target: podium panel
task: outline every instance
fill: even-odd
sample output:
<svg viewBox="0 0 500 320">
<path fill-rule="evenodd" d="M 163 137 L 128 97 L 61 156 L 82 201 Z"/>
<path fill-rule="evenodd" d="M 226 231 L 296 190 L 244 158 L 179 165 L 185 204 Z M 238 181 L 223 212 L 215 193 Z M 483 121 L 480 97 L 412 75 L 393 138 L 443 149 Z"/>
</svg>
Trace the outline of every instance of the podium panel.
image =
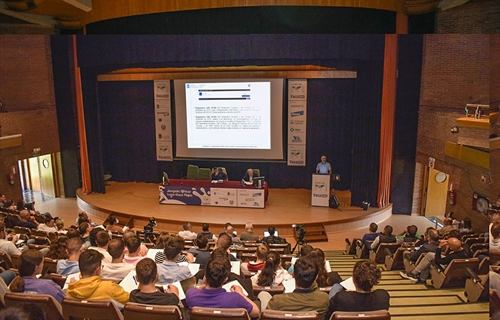
<svg viewBox="0 0 500 320">
<path fill-rule="evenodd" d="M 311 206 L 320 206 L 327 207 L 329 206 L 330 188 L 330 174 L 312 174 L 311 202 Z"/>
</svg>

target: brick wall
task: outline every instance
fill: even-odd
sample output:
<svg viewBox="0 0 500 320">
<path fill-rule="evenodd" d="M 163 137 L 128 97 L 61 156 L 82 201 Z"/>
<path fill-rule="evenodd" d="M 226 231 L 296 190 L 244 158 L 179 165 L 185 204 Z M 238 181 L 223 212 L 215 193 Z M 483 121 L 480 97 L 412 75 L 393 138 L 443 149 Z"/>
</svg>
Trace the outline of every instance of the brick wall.
<svg viewBox="0 0 500 320">
<path fill-rule="evenodd" d="M 436 16 L 436 33 L 445 34 L 451 33 L 486 34 L 500 33 L 500 4 L 498 0 L 472 0 L 465 4 L 457 7 L 442 11 L 437 11 Z"/>
<path fill-rule="evenodd" d="M 0 150 L 0 192 L 4 193 L 9 198 L 18 199 L 22 198 L 19 176 L 17 176 L 15 185 L 9 185 L 6 176 L 12 166 L 17 166 L 17 161 L 31 157 L 33 148 L 41 148 L 42 154 L 46 154 L 59 152 L 59 141 L 52 72 L 52 67 L 49 37 L 24 35 L 8 36 L 0 36 L 0 79 L 0 98 L 7 112 L 0 113 L 1 135 L 6 135 L 22 133 L 23 137 L 23 146 L 14 147 Z"/>
<path fill-rule="evenodd" d="M 464 108 L 467 103 L 490 104 L 490 43 L 491 39 L 489 35 L 425 35 L 424 40 L 423 59 L 417 145 L 417 162 L 424 166 L 428 164 L 429 156 L 436 159 L 435 168 L 450 175 L 450 181 L 454 183 L 454 187 L 457 192 L 457 202 L 455 206 L 447 204 L 446 211 L 453 211 L 459 220 L 469 216 L 472 220 L 475 228 L 484 230 L 488 222 L 484 216 L 477 212 L 472 210 L 472 195 L 474 191 L 486 196 L 489 195 L 489 184 L 480 182 L 480 176 L 489 174 L 489 170 L 445 156 L 444 149 L 445 141 L 458 143 L 458 135 L 451 133 L 450 128 L 456 124 L 456 119 L 465 115 Z M 422 180 L 422 172 L 416 169 L 415 178 Z M 421 194 L 421 187 L 415 183 L 416 193 Z M 462 127 L 460 137 L 467 139 L 463 134 Z M 470 138 L 477 138 L 473 132 Z M 488 140 L 485 133 L 484 139 Z"/>
</svg>

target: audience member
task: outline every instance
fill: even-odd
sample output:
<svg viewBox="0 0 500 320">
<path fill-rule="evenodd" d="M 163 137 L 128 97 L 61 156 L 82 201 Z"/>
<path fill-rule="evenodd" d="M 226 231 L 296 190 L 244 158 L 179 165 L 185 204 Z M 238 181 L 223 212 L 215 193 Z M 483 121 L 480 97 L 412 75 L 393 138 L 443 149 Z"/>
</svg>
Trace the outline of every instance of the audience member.
<svg viewBox="0 0 500 320">
<path fill-rule="evenodd" d="M 208 223 L 203 223 L 202 227 L 202 231 L 201 233 L 205 235 L 209 240 L 217 240 L 217 238 L 213 233 L 209 231 L 209 227 L 210 228 Z"/>
<path fill-rule="evenodd" d="M 68 231 L 64 229 L 64 220 L 59 218 L 57 220 L 56 218 L 55 224 L 58 231 L 56 232 L 59 233 L 66 234 Z"/>
<path fill-rule="evenodd" d="M 282 268 L 281 263 L 281 259 L 279 253 L 273 251 L 269 251 L 266 257 L 265 264 L 264 268 L 251 277 L 252 284 L 260 286 L 278 286 L 285 280 L 291 279 L 292 277 L 287 271 Z"/>
<path fill-rule="evenodd" d="M 111 263 L 105 263 L 102 271 L 101 269 L 101 278 L 106 279 L 113 279 L 122 280 L 130 271 L 134 269 L 134 265 L 132 264 L 124 263 L 123 261 L 125 253 L 124 254 L 125 245 L 122 239 L 112 239 L 108 245 L 108 252 L 112 258 Z"/>
<path fill-rule="evenodd" d="M 0 311 L 0 320 L 46 320 L 46 315 L 44 311 L 37 304 L 33 303 L 21 303 L 14 306 L 8 307 Z"/>
<path fill-rule="evenodd" d="M 418 227 L 415 225 L 410 225 L 398 236 L 396 238 L 398 243 L 402 243 L 404 242 L 409 243 L 413 243 L 420 239 L 421 234 L 418 234 Z"/>
<path fill-rule="evenodd" d="M 76 223 L 76 226 L 80 226 L 81 223 L 86 222 L 92 225 L 92 222 L 90 218 L 86 212 L 82 211 L 83 212 L 79 212 L 78 216 L 75 223 Z"/>
<path fill-rule="evenodd" d="M 459 229 L 461 233 L 473 233 L 472 224 L 472 223 L 471 219 L 466 217 L 467 218 L 464 218 L 461 224 L 461 228 Z"/>
<path fill-rule="evenodd" d="M 99 252 L 95 250 L 87 250 L 80 255 L 79 262 L 81 275 L 81 279 L 68 285 L 67 294 L 73 298 L 93 300 L 112 299 L 122 304 L 126 304 L 129 300 L 129 293 L 125 291 L 122 287 L 112 281 L 101 280 L 102 263 L 103 255 Z"/>
<path fill-rule="evenodd" d="M 96 247 L 92 246 L 88 248 L 94 250 L 95 250 L 103 254 L 103 262 L 106 263 L 111 263 L 112 259 L 111 255 L 107 252 L 109 242 L 110 240 L 108 232 L 107 232 L 103 230 L 99 230 L 96 235 L 95 240 L 97 245 Z"/>
<path fill-rule="evenodd" d="M 236 285 L 231 286 L 231 292 L 227 292 L 222 286 L 227 280 L 230 274 L 231 266 L 230 261 L 222 257 L 213 258 L 208 262 L 205 270 L 204 285 L 199 288 L 192 288 L 187 290 L 186 295 L 186 301 L 189 308 L 197 307 L 220 308 L 244 308 L 252 318 L 257 318 L 261 312 L 254 302 L 244 295 L 241 287 Z"/>
<path fill-rule="evenodd" d="M 285 311 L 316 311 L 319 315 L 319 319 L 324 319 L 329 303 L 327 294 L 318 290 L 318 286 L 315 281 L 318 273 L 318 269 L 316 263 L 308 256 L 303 256 L 296 261 L 294 269 L 294 276 L 296 287 L 294 291 L 290 293 L 279 294 L 275 295 L 269 300 L 270 294 L 264 291 L 258 294 L 262 304 L 262 310 L 268 300 L 267 309 Z"/>
<path fill-rule="evenodd" d="M 52 240 L 52 242 L 49 247 L 48 251 L 45 255 L 45 257 L 58 260 L 59 259 L 67 259 L 68 257 L 68 253 L 67 249 L 68 239 L 66 236 L 62 235 Z"/>
<path fill-rule="evenodd" d="M 157 265 L 151 258 L 145 258 L 137 263 L 136 268 L 136 275 L 138 283 L 139 283 L 138 288 L 130 292 L 130 301 L 137 303 L 157 305 L 179 305 L 179 290 L 173 285 L 163 287 L 164 292 L 157 288 L 155 285 L 158 280 Z"/>
<path fill-rule="evenodd" d="M 107 218 L 108 223 L 106 226 L 106 230 L 108 231 L 120 233 L 120 234 L 124 232 L 123 231 L 124 228 L 118 225 L 119 221 L 119 219 L 113 214 Z"/>
<path fill-rule="evenodd" d="M 492 252 L 500 252 L 500 222 L 495 222 L 490 226 L 489 245 L 489 251 Z"/>
<path fill-rule="evenodd" d="M 228 254 L 230 261 L 238 261 L 238 259 L 230 253 L 230 248 L 232 244 L 232 238 L 228 235 L 223 233 L 223 234 L 220 235 L 216 243 L 215 248 L 220 248 L 228 253 Z"/>
<path fill-rule="evenodd" d="M 52 296 L 60 303 L 66 295 L 57 284 L 50 280 L 37 278 L 37 275 L 42 273 L 44 261 L 44 255 L 38 250 L 30 249 L 23 252 L 20 257 L 18 264 L 18 269 L 19 275 L 10 284 L 10 289 L 12 292 L 29 293 L 48 294 Z"/>
<path fill-rule="evenodd" d="M 167 235 L 163 234 L 163 237 L 160 233 L 161 242 L 158 242 L 154 249 L 165 249 L 166 243 L 172 238 L 177 237 L 182 239 L 183 240 L 184 239 L 177 235 L 168 235 L 168 232 Z M 181 253 L 177 259 L 177 263 L 187 262 L 189 263 L 193 263 L 195 259 L 192 253 L 186 252 L 188 253 L 181 252 Z M 160 251 L 158 251 L 155 255 L 155 259 L 154 259 L 157 264 L 160 264 L 164 262 L 166 257 L 164 251 L 164 250 Z"/>
<path fill-rule="evenodd" d="M 224 232 L 223 232 L 219 235 L 219 239 L 222 235 L 226 234 L 231 238 L 232 244 L 241 244 L 241 241 L 237 236 L 234 230 L 234 226 L 229 222 L 228 221 L 225 225 Z"/>
<path fill-rule="evenodd" d="M 195 258 L 195 262 L 200 265 L 200 269 L 204 269 L 206 265 L 206 263 L 210 260 L 211 256 L 211 254 L 208 248 L 209 246 L 207 237 L 203 234 L 201 233 L 200 232 L 195 240 L 195 245 L 198 247 L 189 248 L 188 253 L 192 254 Z"/>
<path fill-rule="evenodd" d="M 89 248 L 91 246 L 90 233 L 92 230 L 93 229 L 91 225 L 87 222 L 82 222 L 82 223 L 78 225 L 80 236 L 82 240 L 83 245 L 85 249 Z"/>
<path fill-rule="evenodd" d="M 196 238 L 197 234 L 194 232 L 192 232 L 192 226 L 190 222 L 185 222 L 183 225 L 183 231 L 179 231 L 179 236 L 187 240 L 193 240 Z"/>
<path fill-rule="evenodd" d="M 370 248 L 372 250 L 376 251 L 380 243 L 393 243 L 397 242 L 397 241 L 394 235 L 392 234 L 393 230 L 392 226 L 388 225 L 386 225 L 383 232 L 379 234 L 379 236 L 371 243 Z"/>
<path fill-rule="evenodd" d="M 58 230 L 56 226 L 55 225 L 54 219 L 50 214 L 46 214 L 48 215 L 45 215 L 45 222 L 38 225 L 38 230 L 40 230 L 48 233 L 50 232 L 54 232 L 55 234 Z"/>
<path fill-rule="evenodd" d="M 441 237 L 445 237 L 451 230 L 457 229 L 453 224 L 453 219 L 451 218 L 445 218 L 444 221 L 444 225 L 439 231 Z"/>
<path fill-rule="evenodd" d="M 430 252 L 426 253 L 424 257 L 420 261 L 413 271 L 407 273 L 403 271 L 399 273 L 403 278 L 410 279 L 414 283 L 425 283 L 429 275 L 432 260 L 437 264 L 446 265 L 450 263 L 454 259 L 463 259 L 471 257 L 464 249 L 460 240 L 454 237 L 447 240 L 441 240 L 438 247 L 435 252 Z M 449 246 L 449 251 L 445 256 L 441 256 L 446 251 L 442 248 L 445 246 Z"/>
<path fill-rule="evenodd" d="M 59 259 L 57 262 L 56 270 L 58 274 L 65 275 L 69 275 L 81 272 L 80 271 L 78 262 L 81 252 L 82 254 L 82 241 L 78 238 L 72 238 L 67 241 L 67 245 L 66 250 L 68 257 L 67 259 Z"/>
<path fill-rule="evenodd" d="M 123 232 L 123 236 L 122 238 L 125 244 L 126 244 L 128 238 L 136 236 L 136 234 L 134 231 L 130 230 L 127 230 Z M 146 256 L 148 251 L 148 248 L 143 244 L 141 244 L 140 247 L 140 253 L 138 253 L 142 256 Z M 126 246 L 125 250 L 125 254 L 128 254 L 128 250 Z"/>
<path fill-rule="evenodd" d="M 387 291 L 383 289 L 379 289 L 372 291 L 373 286 L 379 282 L 381 276 L 381 272 L 374 261 L 370 260 L 363 260 L 356 263 L 353 269 L 353 280 L 356 290 L 354 291 L 344 291 L 346 290 L 337 291 L 330 299 L 327 316 L 324 318 L 328 320 L 335 311 L 363 311 L 388 310 L 390 297 Z M 331 291 L 336 291 L 339 284 L 333 286 Z"/>
<path fill-rule="evenodd" d="M 431 229 L 427 231 L 425 238 L 426 242 L 422 243 L 419 249 L 412 252 L 406 250 L 403 254 L 404 258 L 408 260 L 412 263 L 415 263 L 419 259 L 421 255 L 430 252 L 435 252 L 439 245 L 439 232 L 435 229 Z"/>
<path fill-rule="evenodd" d="M 21 220 L 16 223 L 15 226 L 25 227 L 31 229 L 37 229 L 37 228 L 39 224 L 36 220 L 34 216 L 31 216 L 30 212 L 28 210 L 24 209 L 19 212 Z"/>
<path fill-rule="evenodd" d="M 166 243 L 164 251 L 166 258 L 164 262 L 158 266 L 159 280 L 162 283 L 172 283 L 177 281 L 181 281 L 192 277 L 192 274 L 187 266 L 181 266 L 176 262 L 182 251 L 184 246 L 184 240 L 178 237 L 173 237 Z"/>
<path fill-rule="evenodd" d="M 66 235 L 68 238 L 69 239 L 75 237 L 77 237 L 81 239 L 79 230 L 72 227 L 71 227 L 67 229 Z"/>
<path fill-rule="evenodd" d="M 240 240 L 243 241 L 251 241 L 256 242 L 260 239 L 258 235 L 253 232 L 253 226 L 251 222 L 247 222 L 245 226 L 245 230 L 240 236 Z"/>
<path fill-rule="evenodd" d="M 305 244 L 300 247 L 299 256 L 302 257 L 309 255 L 314 249 L 311 245 Z M 288 268 L 288 272 L 291 274 L 293 274 L 294 268 L 294 266 L 292 265 Z"/>
<path fill-rule="evenodd" d="M 5 226 L 4 222 L 0 221 L 0 250 L 4 251 L 5 252 L 10 256 L 12 255 L 21 254 L 21 250 L 18 249 L 15 244 L 17 242 L 18 238 L 17 234 L 12 234 L 6 235 Z"/>
<path fill-rule="evenodd" d="M 269 226 L 268 229 L 269 236 L 263 238 L 262 241 L 263 242 L 269 244 L 285 244 L 286 242 L 286 240 L 285 239 L 275 235 L 276 230 L 274 226 Z"/>
<path fill-rule="evenodd" d="M 128 252 L 125 256 L 123 260 L 124 264 L 125 263 L 131 264 L 135 266 L 140 260 L 144 258 L 145 257 L 140 254 L 140 249 L 141 243 L 139 238 L 135 235 L 133 236 L 127 237 L 125 241 L 124 241 Z"/>
<path fill-rule="evenodd" d="M 267 254 L 269 253 L 269 248 L 266 243 L 262 243 L 257 247 L 256 256 L 256 261 L 243 262 L 240 267 L 243 272 L 256 272 L 260 270 L 264 269 Z"/>
<path fill-rule="evenodd" d="M 379 235 L 378 231 L 377 233 L 378 227 L 378 226 L 376 223 L 372 222 L 369 226 L 369 233 L 363 235 L 363 236 L 360 241 L 361 241 L 362 245 L 365 245 L 366 241 L 374 241 Z"/>
<path fill-rule="evenodd" d="M 318 270 L 318 275 L 316 281 L 319 287 L 328 287 L 333 285 L 333 284 L 342 282 L 342 278 L 340 276 L 337 272 L 328 272 L 326 268 L 326 263 L 327 263 L 325 255 L 322 249 L 316 248 L 315 247 L 309 255 L 313 261 L 317 264 Z"/>
</svg>

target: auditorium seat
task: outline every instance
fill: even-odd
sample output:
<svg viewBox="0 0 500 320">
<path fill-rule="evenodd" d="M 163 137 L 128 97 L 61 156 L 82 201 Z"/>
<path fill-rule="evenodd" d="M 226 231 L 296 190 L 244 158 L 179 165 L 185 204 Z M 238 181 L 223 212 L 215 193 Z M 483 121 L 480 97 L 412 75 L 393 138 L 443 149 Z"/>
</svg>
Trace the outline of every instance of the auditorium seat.
<svg viewBox="0 0 500 320">
<path fill-rule="evenodd" d="M 194 165 L 188 165 L 186 177 L 186 179 L 195 180 L 199 179 L 198 178 L 198 172 L 199 170 L 198 166 Z"/>
<path fill-rule="evenodd" d="M 199 168 L 198 171 L 198 180 L 212 180 L 212 173 L 210 168 Z"/>
<path fill-rule="evenodd" d="M 124 316 L 125 320 L 132 320 L 141 319 L 143 316 L 149 320 L 182 320 L 182 314 L 178 306 L 166 305 L 152 305 L 129 302 L 124 306 Z"/>
<path fill-rule="evenodd" d="M 53 259 L 49 258 L 45 257 L 47 258 L 44 258 L 44 268 L 47 268 L 48 266 L 49 270 L 48 273 L 57 273 L 57 259 Z"/>
<path fill-rule="evenodd" d="M 406 249 L 407 251 L 407 248 L 403 248 L 401 247 L 397 249 L 395 253 L 392 253 L 386 254 L 385 259 L 385 265 L 387 270 L 400 270 L 404 268 L 403 258 L 403 254 Z"/>
<path fill-rule="evenodd" d="M 385 261 L 385 256 L 386 256 L 388 252 L 391 253 L 395 253 L 397 249 L 402 245 L 398 243 L 380 243 L 376 250 L 377 251 L 370 250 L 369 259 L 374 261 L 377 263 L 384 263 Z M 389 251 L 386 250 L 387 248 Z"/>
<path fill-rule="evenodd" d="M 378 310 L 376 311 L 353 312 L 344 312 L 338 311 L 334 312 L 330 318 L 330 320 L 336 319 L 343 320 L 357 320 L 361 319 L 372 320 L 390 320 L 392 315 L 386 310 Z"/>
<path fill-rule="evenodd" d="M 464 294 L 467 298 L 467 302 L 487 301 L 489 296 L 488 297 L 489 287 L 489 277 L 488 273 L 484 274 L 478 274 L 470 268 L 466 268 L 466 272 L 469 277 L 465 283 L 465 290 Z"/>
<path fill-rule="evenodd" d="M 67 277 L 66 275 L 63 275 L 55 273 L 51 273 L 50 276 L 53 281 L 61 287 L 61 289 L 64 288 L 64 287 Z"/>
<path fill-rule="evenodd" d="M 96 319 L 119 320 L 124 320 L 123 316 L 114 302 L 110 299 L 104 300 L 81 300 L 70 298 L 63 298 L 62 305 L 64 320 L 74 320 L 85 319 L 92 320 Z"/>
<path fill-rule="evenodd" d="M 5 306 L 9 307 L 18 305 L 22 303 L 31 303 L 36 305 L 42 309 L 45 313 L 47 319 L 54 320 L 63 320 L 62 308 L 60 304 L 51 295 L 45 294 L 37 294 L 15 293 L 7 292 L 4 297 Z"/>
<path fill-rule="evenodd" d="M 441 267 L 431 268 L 430 274 L 431 274 L 433 287 L 437 289 L 448 287 L 464 287 L 468 275 L 465 268 L 471 268 L 475 272 L 477 272 L 479 265 L 479 259 L 475 258 L 469 259 L 456 259 L 452 260 L 448 266 L 442 272 Z M 434 262 L 433 260 L 433 265 L 436 266 Z"/>
<path fill-rule="evenodd" d="M 5 270 L 7 270 L 13 268 L 13 264 L 11 258 L 5 251 L 1 250 L 0 251 L 0 262 L 2 262 L 3 260 Z"/>
<path fill-rule="evenodd" d="M 264 310 L 261 314 L 260 318 L 261 320 L 284 319 L 290 319 L 313 320 L 319 320 L 319 316 L 317 312 L 315 311 L 300 312 L 296 311 L 294 312 L 286 311 L 268 310 Z"/>
<path fill-rule="evenodd" d="M 247 320 L 251 320 L 246 310 L 242 308 L 211 308 L 193 307 L 190 316 L 190 320 L 209 320 L 224 319 Z"/>
<path fill-rule="evenodd" d="M 285 293 L 284 292 L 285 289 L 283 285 L 275 286 L 263 286 L 253 285 L 253 292 L 256 297 L 260 292 L 265 291 L 272 295 Z"/>
</svg>

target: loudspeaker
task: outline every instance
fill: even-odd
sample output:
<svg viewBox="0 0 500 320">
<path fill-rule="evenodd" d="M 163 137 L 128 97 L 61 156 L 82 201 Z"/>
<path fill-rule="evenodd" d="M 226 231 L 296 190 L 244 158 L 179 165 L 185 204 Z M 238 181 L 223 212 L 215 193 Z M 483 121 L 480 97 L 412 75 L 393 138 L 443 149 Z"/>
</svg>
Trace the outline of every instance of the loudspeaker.
<svg viewBox="0 0 500 320">
<path fill-rule="evenodd" d="M 337 195 L 333 195 L 330 197 L 329 206 L 331 208 L 337 209 L 339 206 L 339 202 L 337 197 L 335 196 Z"/>
</svg>

